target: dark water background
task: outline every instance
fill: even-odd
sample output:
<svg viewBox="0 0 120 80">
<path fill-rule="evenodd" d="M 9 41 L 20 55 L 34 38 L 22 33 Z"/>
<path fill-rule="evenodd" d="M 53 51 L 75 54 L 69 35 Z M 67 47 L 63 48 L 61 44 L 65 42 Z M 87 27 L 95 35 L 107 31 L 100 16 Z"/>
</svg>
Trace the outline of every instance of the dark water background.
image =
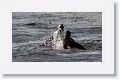
<svg viewBox="0 0 120 80">
<path fill-rule="evenodd" d="M 54 12 L 50 13 L 36 12 L 13 12 L 12 15 L 12 61 L 15 62 L 101 62 L 102 60 L 102 13 L 100 12 Z M 54 31 L 55 31 L 58 24 L 62 24 L 61 23 L 65 25 L 65 30 L 69 30 L 71 33 L 71 37 L 77 42 L 84 46 L 87 50 L 72 49 L 62 50 L 55 50 L 48 46 L 44 46 L 44 43 L 47 38 L 51 35 L 52 35 Z M 53 29 L 49 28 L 50 24 L 48 22 L 49 19 L 53 24 Z"/>
</svg>

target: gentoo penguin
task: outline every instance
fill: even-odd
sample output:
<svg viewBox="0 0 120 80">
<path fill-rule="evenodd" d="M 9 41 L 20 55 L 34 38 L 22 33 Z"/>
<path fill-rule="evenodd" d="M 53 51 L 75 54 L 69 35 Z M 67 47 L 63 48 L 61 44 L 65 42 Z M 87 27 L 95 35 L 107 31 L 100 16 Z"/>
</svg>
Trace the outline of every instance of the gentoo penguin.
<svg viewBox="0 0 120 80">
<path fill-rule="evenodd" d="M 44 44 L 46 45 L 44 46 L 50 46 L 50 45 L 55 49 L 60 49 L 58 50 L 64 49 L 63 46 L 63 41 L 65 32 L 64 31 L 64 26 L 65 25 L 62 24 L 58 25 L 57 29 L 52 36 L 47 39 Z"/>
<path fill-rule="evenodd" d="M 64 49 L 63 46 L 63 41 L 65 32 L 64 31 L 64 26 L 65 25 L 62 24 L 58 25 L 57 30 L 54 32 L 53 37 L 53 41 L 54 49 L 60 49 L 58 50 Z"/>
<path fill-rule="evenodd" d="M 76 48 L 84 50 L 86 50 L 83 46 L 78 43 L 75 42 L 70 36 L 71 36 L 71 32 L 70 31 L 66 31 L 66 33 L 65 37 L 63 41 L 63 45 L 64 49 L 68 49 L 68 47 L 72 48 Z"/>
</svg>

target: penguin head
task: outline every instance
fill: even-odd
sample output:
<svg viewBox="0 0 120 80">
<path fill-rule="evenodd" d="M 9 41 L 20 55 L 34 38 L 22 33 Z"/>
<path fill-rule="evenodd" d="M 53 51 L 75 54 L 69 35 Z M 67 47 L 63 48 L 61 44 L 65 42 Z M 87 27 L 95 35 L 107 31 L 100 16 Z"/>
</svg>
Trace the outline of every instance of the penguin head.
<svg viewBox="0 0 120 80">
<path fill-rule="evenodd" d="M 58 25 L 58 28 L 62 29 L 63 32 L 64 30 L 64 26 L 65 25 L 62 24 Z"/>
<path fill-rule="evenodd" d="M 66 37 L 70 37 L 71 36 L 71 32 L 70 31 L 66 31 Z"/>
</svg>

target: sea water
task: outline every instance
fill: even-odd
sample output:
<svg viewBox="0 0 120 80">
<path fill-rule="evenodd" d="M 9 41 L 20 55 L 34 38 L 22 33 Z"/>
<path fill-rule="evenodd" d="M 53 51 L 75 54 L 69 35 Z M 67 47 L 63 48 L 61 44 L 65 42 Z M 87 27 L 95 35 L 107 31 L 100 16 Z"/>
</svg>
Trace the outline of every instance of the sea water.
<svg viewBox="0 0 120 80">
<path fill-rule="evenodd" d="M 55 13 L 57 12 L 50 13 L 32 12 L 13 12 L 12 15 L 12 61 L 15 62 L 101 62 L 102 60 L 102 13 L 98 12 L 79 12 L 73 13 L 75 12 Z M 54 32 L 55 31 L 58 24 L 64 24 L 65 26 L 65 30 L 69 30 L 71 32 L 71 36 L 75 41 L 79 43 L 87 49 L 88 50 L 72 49 L 64 49 L 60 50 L 58 49 L 54 49 L 54 48 L 49 46 L 45 46 L 44 43 Z M 49 20 L 52 22 L 53 26 L 53 28 L 49 28 L 49 25 L 48 20 Z"/>
</svg>

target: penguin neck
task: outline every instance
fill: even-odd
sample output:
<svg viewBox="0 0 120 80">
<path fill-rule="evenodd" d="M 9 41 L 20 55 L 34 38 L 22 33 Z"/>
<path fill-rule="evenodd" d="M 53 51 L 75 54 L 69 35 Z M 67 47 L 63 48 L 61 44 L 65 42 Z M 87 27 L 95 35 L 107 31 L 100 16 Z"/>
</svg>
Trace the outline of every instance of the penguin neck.
<svg viewBox="0 0 120 80">
<path fill-rule="evenodd" d="M 66 39 L 70 38 L 70 36 L 65 36 Z"/>
</svg>

